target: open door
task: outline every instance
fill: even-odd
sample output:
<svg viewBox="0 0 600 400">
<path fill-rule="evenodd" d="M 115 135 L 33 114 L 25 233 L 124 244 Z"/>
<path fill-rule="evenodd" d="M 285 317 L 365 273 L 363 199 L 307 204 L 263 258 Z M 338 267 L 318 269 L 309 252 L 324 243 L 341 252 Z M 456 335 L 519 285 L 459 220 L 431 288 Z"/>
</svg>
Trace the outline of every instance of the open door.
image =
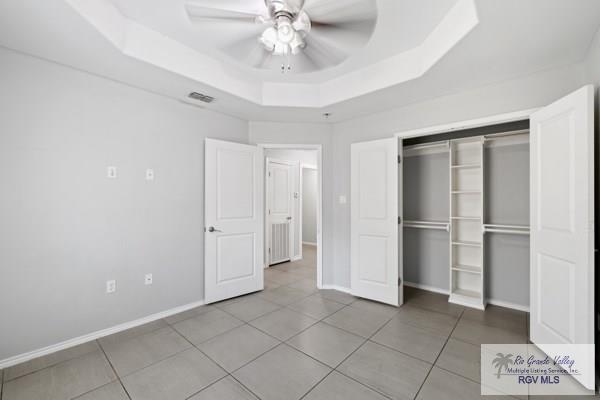
<svg viewBox="0 0 600 400">
<path fill-rule="evenodd" d="M 530 139 L 531 153 L 531 248 L 530 277 L 531 287 L 530 310 L 530 340 L 552 358 L 556 348 L 553 344 L 594 344 L 594 141 L 593 86 L 587 86 L 532 114 Z M 592 372 L 586 381 L 580 376 L 573 376 L 589 389 L 594 389 L 594 358 L 592 349 L 586 370 Z"/>
<path fill-rule="evenodd" d="M 267 158 L 267 188 L 266 192 L 267 212 L 268 260 L 268 265 L 271 265 L 291 260 L 294 252 L 294 233 L 292 221 L 294 213 L 294 184 L 293 180 L 294 164 L 287 161 L 281 161 Z"/>
<path fill-rule="evenodd" d="M 210 303 L 234 297 L 263 289 L 263 226 L 264 214 L 262 200 L 262 150 L 255 146 L 241 144 L 210 139 L 206 139 L 205 146 L 205 302 Z"/>
<path fill-rule="evenodd" d="M 351 286 L 352 294 L 361 297 L 397 306 L 399 305 L 399 251 L 399 200 L 399 167 L 399 145 L 397 137 L 381 140 L 351 144 Z"/>
</svg>

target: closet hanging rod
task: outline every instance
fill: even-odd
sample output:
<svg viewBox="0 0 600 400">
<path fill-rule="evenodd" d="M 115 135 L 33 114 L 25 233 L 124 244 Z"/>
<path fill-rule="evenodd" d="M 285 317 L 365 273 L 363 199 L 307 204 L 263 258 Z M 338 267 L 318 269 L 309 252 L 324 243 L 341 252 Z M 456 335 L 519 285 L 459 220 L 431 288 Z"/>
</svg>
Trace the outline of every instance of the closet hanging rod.
<svg viewBox="0 0 600 400">
<path fill-rule="evenodd" d="M 434 221 L 414 220 L 405 220 L 405 223 L 414 224 L 418 224 L 437 225 L 448 225 L 449 223 L 449 221 Z"/>
<path fill-rule="evenodd" d="M 516 229 L 529 230 L 530 228 L 530 226 L 526 225 L 508 225 L 488 224 L 484 224 L 485 227 L 493 228 L 496 229 L 494 228 Z"/>
<path fill-rule="evenodd" d="M 404 221 L 404 227 L 411 228 L 428 229 L 449 231 L 449 222 L 443 222 L 421 221 Z"/>
<path fill-rule="evenodd" d="M 530 235 L 530 230 L 529 226 L 517 225 L 503 225 L 487 224 L 483 224 L 483 233 L 502 233 L 507 234 L 526 235 Z"/>
<path fill-rule="evenodd" d="M 416 150 L 435 147 L 448 147 L 449 149 L 449 142 L 450 141 L 446 140 L 445 141 L 441 141 L 428 143 L 419 144 L 407 146 L 404 147 L 404 150 Z"/>
<path fill-rule="evenodd" d="M 529 135 L 530 131 L 529 129 L 523 129 L 525 130 L 521 130 L 506 132 L 498 133 L 494 134 L 486 135 L 483 137 L 487 140 L 501 139 L 506 137 L 520 135 Z"/>
<path fill-rule="evenodd" d="M 485 228 L 484 231 L 486 233 L 502 233 L 506 234 L 525 235 L 530 235 L 530 231 L 520 230 L 501 229 Z"/>
</svg>

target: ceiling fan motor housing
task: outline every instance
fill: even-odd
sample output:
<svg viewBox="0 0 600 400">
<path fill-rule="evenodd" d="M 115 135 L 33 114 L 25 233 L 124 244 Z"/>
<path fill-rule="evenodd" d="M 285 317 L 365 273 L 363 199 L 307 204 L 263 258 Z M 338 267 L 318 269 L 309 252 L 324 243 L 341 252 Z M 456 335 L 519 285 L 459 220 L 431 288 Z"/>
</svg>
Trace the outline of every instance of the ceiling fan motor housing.
<svg viewBox="0 0 600 400">
<path fill-rule="evenodd" d="M 272 18 L 275 19 L 280 16 L 287 14 L 291 20 L 295 19 L 296 15 L 298 15 L 304 6 L 305 0 L 265 0 L 266 5 Z"/>
</svg>

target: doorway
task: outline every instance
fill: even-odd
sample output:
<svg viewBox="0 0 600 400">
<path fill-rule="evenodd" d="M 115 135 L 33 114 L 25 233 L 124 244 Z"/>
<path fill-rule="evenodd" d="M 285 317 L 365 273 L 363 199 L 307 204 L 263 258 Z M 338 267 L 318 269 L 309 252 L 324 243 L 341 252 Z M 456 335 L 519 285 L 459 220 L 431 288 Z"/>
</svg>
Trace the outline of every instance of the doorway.
<svg viewBox="0 0 600 400">
<path fill-rule="evenodd" d="M 265 289 L 275 288 L 283 285 L 304 290 L 309 289 L 317 289 L 322 287 L 322 261 L 321 242 L 322 200 L 321 145 L 281 145 L 265 144 L 258 147 L 263 148 L 265 164 L 265 175 L 264 196 L 265 200 L 264 247 L 265 272 L 264 277 Z"/>
</svg>

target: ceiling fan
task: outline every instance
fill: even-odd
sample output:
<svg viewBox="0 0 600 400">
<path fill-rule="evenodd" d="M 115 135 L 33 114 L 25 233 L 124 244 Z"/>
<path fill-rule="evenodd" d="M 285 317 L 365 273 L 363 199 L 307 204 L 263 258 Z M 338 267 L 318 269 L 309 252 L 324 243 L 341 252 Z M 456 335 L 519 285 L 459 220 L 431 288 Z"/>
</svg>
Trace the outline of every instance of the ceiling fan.
<svg viewBox="0 0 600 400">
<path fill-rule="evenodd" d="M 310 72 L 334 66 L 342 62 L 358 49 L 366 44 L 373 32 L 376 21 L 376 0 L 191 0 L 186 3 L 186 10 L 191 22 L 206 29 L 208 23 L 230 24 L 230 33 L 235 39 L 221 50 L 238 60 L 259 69 L 279 69 L 283 72 Z"/>
</svg>

